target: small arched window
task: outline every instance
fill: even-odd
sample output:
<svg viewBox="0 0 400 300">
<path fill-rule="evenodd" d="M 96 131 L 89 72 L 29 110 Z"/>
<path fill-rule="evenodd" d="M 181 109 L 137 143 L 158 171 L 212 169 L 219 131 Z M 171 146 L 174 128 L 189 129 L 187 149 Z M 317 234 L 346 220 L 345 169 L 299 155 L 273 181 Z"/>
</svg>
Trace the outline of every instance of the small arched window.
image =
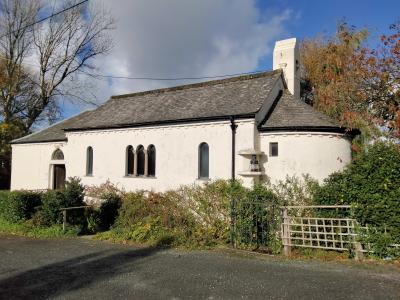
<svg viewBox="0 0 400 300">
<path fill-rule="evenodd" d="M 148 160 L 148 176 L 152 176 L 154 177 L 156 173 L 156 150 L 154 145 L 149 145 L 147 150 Z"/>
<path fill-rule="evenodd" d="M 91 176 L 89 175 L 93 175 L 93 148 L 89 146 L 87 149 L 86 154 L 86 175 Z"/>
<path fill-rule="evenodd" d="M 209 178 L 209 147 L 207 143 L 201 143 L 199 146 L 198 152 L 199 154 L 198 162 L 199 170 L 199 178 Z"/>
<path fill-rule="evenodd" d="M 145 158 L 144 147 L 141 145 L 140 144 L 137 148 L 136 153 L 137 151 L 137 175 L 139 176 L 143 176 L 145 173 Z"/>
<path fill-rule="evenodd" d="M 133 146 L 129 145 L 126 149 L 126 171 L 125 171 L 127 176 L 130 176 L 134 174 L 134 150 Z"/>
<path fill-rule="evenodd" d="M 63 152 L 59 149 L 57 149 L 53 152 L 52 156 L 52 160 L 64 160 L 64 156 Z"/>
</svg>

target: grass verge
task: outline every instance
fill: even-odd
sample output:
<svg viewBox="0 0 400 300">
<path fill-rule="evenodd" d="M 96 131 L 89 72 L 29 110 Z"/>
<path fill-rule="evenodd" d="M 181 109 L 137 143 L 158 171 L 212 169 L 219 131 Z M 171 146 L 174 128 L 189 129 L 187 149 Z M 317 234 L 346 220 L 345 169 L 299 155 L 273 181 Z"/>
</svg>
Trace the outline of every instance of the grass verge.
<svg viewBox="0 0 400 300">
<path fill-rule="evenodd" d="M 69 228 L 64 232 L 61 225 L 53 225 L 49 227 L 42 227 L 32 226 L 29 222 L 17 223 L 12 223 L 0 218 L 0 233 L 3 233 L 15 235 L 19 235 L 36 238 L 55 238 L 77 236 L 78 234 L 78 230 L 74 228 Z"/>
<path fill-rule="evenodd" d="M 173 248 L 189 250 L 208 250 L 226 246 L 226 244 L 213 241 L 200 243 L 198 240 L 192 240 L 184 237 L 180 234 L 172 231 L 161 230 L 157 231 L 150 231 L 143 235 L 142 229 L 138 228 L 135 230 L 128 230 L 119 228 L 115 228 L 104 232 L 100 232 L 95 235 L 94 239 L 105 241 L 109 241 L 114 243 L 138 245 L 143 245 L 149 247 Z"/>
</svg>

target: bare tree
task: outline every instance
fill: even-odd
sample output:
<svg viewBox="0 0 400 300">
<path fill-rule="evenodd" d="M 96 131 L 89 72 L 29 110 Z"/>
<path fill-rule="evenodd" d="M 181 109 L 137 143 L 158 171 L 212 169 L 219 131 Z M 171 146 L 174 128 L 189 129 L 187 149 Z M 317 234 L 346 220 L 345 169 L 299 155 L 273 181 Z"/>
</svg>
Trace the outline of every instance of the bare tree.
<svg viewBox="0 0 400 300">
<path fill-rule="evenodd" d="M 8 179 L 11 153 L 10 140 L 20 137 L 30 132 L 33 125 L 44 119 L 53 120 L 59 115 L 59 99 L 70 100 L 78 99 L 82 101 L 91 102 L 82 95 L 82 79 L 77 77 L 83 73 L 91 73 L 93 58 L 107 53 L 112 48 L 112 42 L 109 34 L 113 27 L 114 22 L 109 12 L 86 4 L 78 5 L 78 0 L 53 1 L 53 7 L 49 6 L 49 0 L 0 0 L 0 174 L 0 180 L 5 183 Z M 39 17 L 50 16 L 45 22 L 38 22 Z M 62 14 L 54 13 L 66 9 Z"/>
<path fill-rule="evenodd" d="M 32 83 L 27 72 L 23 67 L 23 63 L 30 53 L 32 49 L 33 38 L 32 29 L 27 26 L 34 22 L 39 11 L 39 1 L 8 0 L 4 0 L 0 2 L 0 99 L 0 110 L 3 123 L 11 123 L 16 121 L 20 117 L 20 113 L 26 108 L 24 103 L 28 102 L 32 95 Z"/>
<path fill-rule="evenodd" d="M 58 112 L 58 100 L 62 97 L 84 99 L 78 91 L 82 81 L 76 79 L 81 72 L 90 72 L 93 68 L 92 62 L 95 57 L 106 53 L 112 48 L 112 43 L 109 33 L 113 28 L 113 20 L 109 12 L 92 6 L 81 5 L 50 18 L 45 22 L 41 22 L 32 26 L 27 26 L 49 11 L 49 7 L 38 0 L 0 0 L 0 5 L 5 8 L 0 16 L 1 32 L 7 33 L 0 37 L 0 57 L 4 57 L 7 68 L 6 76 L 8 84 L 0 86 L 1 108 L 2 117 L 4 122 L 15 120 L 22 124 L 25 132 L 28 132 L 35 123 L 43 118 L 54 119 Z M 77 1 L 63 1 L 61 7 L 53 8 L 53 12 L 73 6 Z"/>
</svg>

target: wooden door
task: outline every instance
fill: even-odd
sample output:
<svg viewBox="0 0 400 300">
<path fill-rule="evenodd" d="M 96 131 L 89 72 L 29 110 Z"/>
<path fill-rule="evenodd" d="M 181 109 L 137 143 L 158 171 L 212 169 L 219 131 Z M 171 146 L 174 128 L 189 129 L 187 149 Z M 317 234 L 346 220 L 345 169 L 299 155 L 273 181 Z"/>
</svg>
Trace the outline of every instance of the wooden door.
<svg viewBox="0 0 400 300">
<path fill-rule="evenodd" d="M 65 165 L 54 165 L 53 188 L 56 189 L 63 189 L 65 185 L 66 175 Z"/>
</svg>

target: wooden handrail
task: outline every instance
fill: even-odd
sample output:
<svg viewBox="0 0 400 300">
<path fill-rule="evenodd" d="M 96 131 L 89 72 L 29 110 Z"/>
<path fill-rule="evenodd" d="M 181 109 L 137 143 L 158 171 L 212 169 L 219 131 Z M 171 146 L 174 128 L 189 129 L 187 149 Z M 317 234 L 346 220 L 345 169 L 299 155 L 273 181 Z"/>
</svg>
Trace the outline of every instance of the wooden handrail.
<svg viewBox="0 0 400 300">
<path fill-rule="evenodd" d="M 82 208 L 91 207 L 94 205 L 84 205 L 86 206 L 83 206 L 69 207 L 59 209 L 62 211 L 67 210 L 77 209 Z"/>
<path fill-rule="evenodd" d="M 353 206 L 349 205 L 311 205 L 301 206 L 297 205 L 295 206 L 283 206 L 280 208 L 285 209 L 285 208 L 287 209 L 300 208 L 298 209 L 305 208 L 327 208 L 331 209 L 342 208 L 350 208 Z"/>
<path fill-rule="evenodd" d="M 81 206 L 71 207 L 61 208 L 60 211 L 62 211 L 63 215 L 63 231 L 67 230 L 66 229 L 67 217 L 67 211 L 69 210 L 85 208 L 94 206 L 92 205 L 84 205 L 86 206 Z"/>
</svg>

